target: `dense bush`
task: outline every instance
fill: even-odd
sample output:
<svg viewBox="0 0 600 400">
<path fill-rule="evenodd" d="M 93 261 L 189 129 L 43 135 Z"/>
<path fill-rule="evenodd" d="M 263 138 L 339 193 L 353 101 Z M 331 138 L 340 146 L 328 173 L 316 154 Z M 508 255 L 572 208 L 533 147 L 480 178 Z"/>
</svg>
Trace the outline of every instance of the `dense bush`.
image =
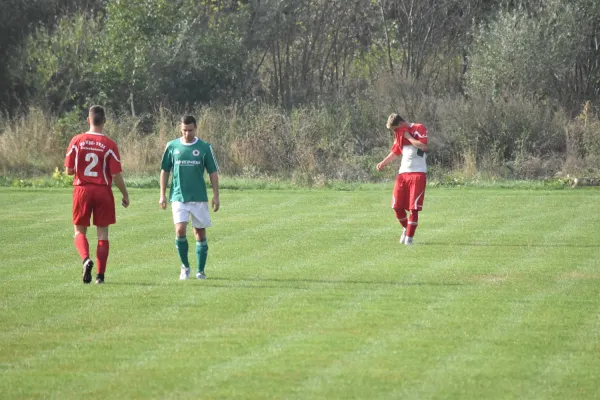
<svg viewBox="0 0 600 400">
<path fill-rule="evenodd" d="M 393 168 L 378 174 L 373 166 L 388 153 L 393 136 L 382 127 L 388 113 L 395 111 L 428 127 L 430 134 L 429 162 L 433 176 L 453 171 L 469 177 L 537 178 L 569 173 L 596 174 L 600 159 L 598 108 L 600 99 L 600 2 L 591 0 L 473 1 L 466 0 L 373 2 L 369 0 L 299 0 L 291 2 L 207 1 L 189 0 L 43 0 L 32 2 L 10 0 L 0 3 L 0 56 L 0 104 L 4 116 L 0 118 L 0 170 L 5 174 L 29 176 L 50 171 L 62 164 L 62 154 L 71 135 L 85 129 L 85 108 L 101 103 L 112 113 L 106 130 L 118 140 L 128 172 L 138 175 L 155 174 L 165 142 L 178 136 L 177 121 L 182 112 L 193 112 L 200 120 L 200 135 L 213 144 L 225 174 L 250 177 L 279 176 L 314 185 L 337 179 L 359 181 L 393 177 Z"/>
<path fill-rule="evenodd" d="M 222 172 L 230 176 L 288 178 L 304 184 L 321 185 L 333 180 L 356 181 L 374 181 L 395 176 L 395 167 L 380 173 L 375 170 L 375 164 L 388 154 L 393 135 L 383 127 L 387 114 L 368 101 L 348 101 L 329 107 L 298 107 L 289 112 L 267 105 L 251 107 L 241 110 L 235 107 L 199 107 L 192 111 L 199 119 L 198 135 L 214 146 Z M 450 173 L 473 177 L 483 174 L 488 177 L 521 179 L 551 177 L 559 173 L 598 174 L 600 154 L 600 121 L 589 104 L 577 119 L 570 121 L 564 114 L 535 103 L 517 98 L 495 101 L 471 102 L 458 98 L 427 102 L 424 113 L 433 117 L 421 121 L 429 128 L 431 148 L 429 156 L 430 175 L 439 176 Z M 0 120 L 0 170 L 3 174 L 29 176 L 41 173 L 47 174 L 62 165 L 64 152 L 71 136 L 86 129 L 84 114 L 74 112 L 57 119 L 33 108 L 28 115 L 19 118 Z M 138 117 L 110 114 L 106 130 L 119 144 L 127 174 L 139 176 L 157 174 L 166 142 L 179 136 L 178 125 L 180 114 L 160 107 L 153 113 Z"/>
</svg>

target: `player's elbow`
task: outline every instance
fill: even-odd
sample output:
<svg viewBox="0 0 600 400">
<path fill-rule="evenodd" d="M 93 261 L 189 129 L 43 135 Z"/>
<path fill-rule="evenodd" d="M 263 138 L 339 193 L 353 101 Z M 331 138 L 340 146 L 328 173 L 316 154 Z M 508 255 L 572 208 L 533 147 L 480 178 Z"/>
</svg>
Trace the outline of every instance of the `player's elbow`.
<svg viewBox="0 0 600 400">
<path fill-rule="evenodd" d="M 75 174 L 75 170 L 72 168 L 66 168 L 66 174 L 71 176 Z"/>
</svg>

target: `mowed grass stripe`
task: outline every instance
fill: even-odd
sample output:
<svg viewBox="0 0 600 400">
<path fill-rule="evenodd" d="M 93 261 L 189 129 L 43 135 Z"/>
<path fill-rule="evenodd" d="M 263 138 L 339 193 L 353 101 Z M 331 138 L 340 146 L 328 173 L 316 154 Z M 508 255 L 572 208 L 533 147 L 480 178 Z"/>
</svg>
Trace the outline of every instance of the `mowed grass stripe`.
<svg viewBox="0 0 600 400">
<path fill-rule="evenodd" d="M 600 381 L 593 371 L 597 365 L 600 348 L 600 309 L 597 302 L 600 290 L 599 288 L 600 278 L 597 273 L 589 274 L 590 268 L 597 272 L 598 256 L 588 253 L 575 259 L 565 272 L 552 276 L 558 285 L 564 285 L 569 289 L 560 297 L 549 299 L 543 310 L 532 318 L 528 327 L 519 333 L 522 337 L 530 340 L 532 346 L 522 349 L 547 354 L 540 364 L 539 373 L 531 377 L 528 385 L 524 385 L 522 392 L 526 398 L 554 398 L 558 399 L 571 397 L 574 392 L 581 398 L 596 398 L 600 393 Z"/>
<path fill-rule="evenodd" d="M 480 394 L 485 376 L 481 373 L 487 369 L 488 373 L 499 379 L 503 370 L 496 357 L 486 358 L 485 354 L 494 354 L 493 349 L 477 347 L 478 354 L 469 357 L 470 352 L 463 348 L 459 353 L 463 355 L 464 365 L 454 359 L 450 371 L 447 365 L 440 369 L 438 377 L 429 379 L 437 382 L 444 388 L 444 392 L 423 393 L 419 392 L 420 388 L 409 391 L 394 392 L 388 398 L 394 398 L 398 396 L 416 397 L 421 398 L 431 396 L 453 396 L 453 393 L 447 389 L 452 386 L 451 382 L 460 385 L 457 390 L 469 392 L 469 383 L 475 383 L 479 386 L 471 390 L 477 389 Z M 534 301 L 529 297 L 525 302 L 528 320 L 534 319 L 540 309 L 546 309 L 555 305 L 556 298 L 562 298 L 563 292 L 568 293 L 571 285 L 560 282 L 552 282 L 540 283 L 535 281 L 527 283 L 534 296 L 543 295 Z M 523 321 L 523 318 L 517 315 L 509 314 L 506 319 L 508 326 L 497 326 L 489 334 L 484 336 L 485 340 L 489 340 L 488 347 L 494 344 L 494 340 L 518 343 L 528 338 L 527 333 L 532 329 L 530 325 L 525 326 L 521 323 L 513 326 L 514 321 Z M 511 382 L 516 383 L 521 379 L 525 382 L 534 375 L 536 371 L 533 366 L 529 364 L 529 369 L 534 374 L 528 375 L 522 371 L 505 376 L 507 383 Z M 545 250 L 542 246 L 534 248 L 523 257 L 518 257 L 519 265 L 529 265 L 531 259 L 535 259 Z M 545 234 L 536 237 L 543 242 L 556 242 L 557 237 L 563 237 L 563 232 L 558 233 L 545 230 Z M 480 379 L 468 375 L 469 369 L 467 363 L 477 359 L 486 360 L 482 363 L 477 364 L 476 370 Z M 514 355 L 504 353 L 509 357 L 513 357 L 517 365 L 522 364 L 524 360 L 519 357 L 520 351 L 516 351 Z M 542 265 L 540 270 L 536 271 L 532 278 L 541 277 L 549 270 Z M 534 365 L 538 368 L 546 364 L 542 354 L 537 357 L 539 361 Z M 513 386 L 517 396 L 522 386 Z M 448 383 L 440 382 L 441 377 L 448 377 Z M 501 269 L 503 264 L 494 264 L 495 268 Z M 510 362 L 507 366 L 513 369 L 514 367 Z M 574 231 L 577 224 L 571 224 Z M 526 352 L 528 349 L 517 349 Z M 548 286 L 548 283 L 553 283 L 553 286 Z M 548 303 L 537 304 L 541 301 Z M 506 261 L 503 265 L 510 265 Z M 545 289 L 540 285 L 547 285 Z M 534 337 L 531 342 L 536 342 Z M 493 388 L 489 394 L 493 393 Z"/>
<path fill-rule="evenodd" d="M 205 377 L 202 379 L 206 379 L 207 382 L 211 382 L 214 380 L 212 379 L 211 378 L 211 374 L 202 373 L 200 376 Z M 270 342 L 274 340 L 278 343 L 274 338 L 271 338 L 271 340 L 266 342 L 265 346 L 267 346 L 267 348 L 270 348 L 274 345 Z M 305 296 L 309 296 L 311 297 L 315 295 L 312 293 L 304 294 L 306 293 L 301 293 L 301 295 Z M 262 351 L 262 350 L 258 352 L 261 353 L 270 354 L 270 352 L 268 351 Z M 166 356 L 168 357 L 169 351 L 165 351 Z M 294 333 L 293 337 L 297 336 L 297 333 Z M 211 370 L 215 369 L 214 365 L 212 368 L 211 366 Z M 226 363 L 231 365 L 231 362 Z M 250 357 L 251 359 L 255 357 Z"/>
<path fill-rule="evenodd" d="M 377 363 L 369 363 L 373 365 L 377 365 Z M 510 321 L 511 317 L 510 314 L 508 318 Z M 528 260 L 521 260 L 526 262 Z M 339 384 L 339 382 L 335 382 L 338 384 Z M 508 264 L 509 264 L 509 262 L 505 263 Z"/>
<path fill-rule="evenodd" d="M 348 364 L 336 362 L 333 368 L 329 368 L 324 371 L 317 371 L 315 378 L 309 380 L 304 386 L 313 387 L 318 392 L 325 393 L 324 397 L 331 395 L 331 390 L 340 390 L 339 387 L 356 387 L 351 383 L 356 381 L 356 379 L 367 379 L 371 380 L 378 378 L 372 376 L 373 366 L 359 376 L 343 376 L 339 367 Z M 380 351 L 375 351 L 371 348 L 361 349 L 360 354 L 368 354 L 370 359 L 361 363 L 367 365 L 376 366 L 377 371 L 381 376 L 380 367 L 390 353 L 397 353 L 398 348 L 402 350 L 401 343 L 399 341 L 405 331 L 403 325 L 397 330 L 393 330 L 384 340 L 381 336 L 372 338 L 376 345 L 371 347 L 375 347 Z M 384 374 L 387 382 L 396 382 L 396 386 L 400 385 L 404 378 L 402 369 Z M 457 310 L 453 310 L 452 305 L 463 299 L 456 299 L 455 303 L 445 301 L 444 311 L 448 314 L 453 315 L 466 305 L 460 302 Z M 360 393 L 352 392 L 350 393 L 344 393 L 342 397 L 350 397 L 359 398 L 364 396 L 368 396 L 368 393 Z M 456 354 L 441 354 L 437 352 L 437 359 L 444 357 L 448 360 L 453 360 L 456 356 Z M 313 398 L 315 393 L 309 393 L 305 390 L 300 390 L 300 397 L 307 396 Z M 430 323 L 435 320 L 429 313 L 425 313 L 424 320 Z M 511 313 L 501 317 L 508 321 L 513 321 L 514 315 Z M 356 358 L 363 360 L 353 353 L 347 356 L 349 362 Z M 323 390 L 323 384 L 318 385 L 319 382 L 327 382 L 330 390 Z M 440 331 L 444 331 L 444 324 L 439 324 L 434 328 Z M 331 379 L 329 371 L 333 371 L 338 379 Z M 376 359 L 377 355 L 381 355 L 385 358 L 381 361 Z M 464 353 L 464 349 L 458 349 L 455 353 L 460 354 Z M 481 332 L 472 332 L 471 330 L 470 335 L 476 334 L 481 336 Z M 397 392 L 393 392 L 390 398 L 396 398 Z M 479 298 L 481 295 L 478 290 L 474 298 Z M 482 287 L 481 290 L 489 290 L 488 288 Z M 409 333 L 414 336 L 414 331 Z M 434 267 L 430 270 L 435 272 Z M 414 366 L 411 368 L 414 373 Z M 496 319 L 501 318 L 496 315 Z M 395 343 L 399 347 L 394 347 Z M 421 361 L 420 365 L 425 364 Z"/>
<path fill-rule="evenodd" d="M 193 294 L 185 289 L 178 292 L 179 300 L 171 303 L 161 296 L 151 297 L 149 305 L 146 298 L 127 307 L 119 320 L 110 315 L 115 311 L 115 304 L 125 304 L 119 296 L 103 296 L 101 306 L 86 318 L 78 320 L 76 315 L 71 315 L 70 323 L 88 324 L 87 334 L 79 332 L 73 337 L 65 337 L 63 342 L 57 346 L 20 361 L 29 368 L 36 367 L 36 371 L 44 371 L 48 367 L 61 363 L 61 358 L 67 357 L 69 363 L 78 363 L 100 369 L 107 378 L 107 382 L 99 381 L 92 385 L 103 385 L 115 378 L 111 376 L 121 371 L 112 369 L 110 359 L 114 357 L 114 346 L 113 339 L 120 336 L 123 347 L 117 346 L 121 352 L 128 355 L 126 363 L 130 364 L 133 357 L 135 368 L 144 365 L 143 361 L 152 359 L 152 354 L 179 345 L 185 337 L 181 335 L 178 324 L 173 324 L 177 329 L 169 335 L 170 321 L 179 318 L 181 313 L 193 312 L 201 307 L 193 298 Z M 65 395 L 75 388 L 81 390 L 81 382 L 77 376 L 63 376 L 62 379 L 68 381 L 74 386 L 66 391 Z M 128 291 L 125 297 L 136 297 L 156 288 L 150 287 L 141 287 L 135 292 Z M 216 289 L 204 294 L 204 298 L 221 295 L 224 289 Z M 35 386 L 39 385 L 43 375 L 25 381 L 36 382 Z M 142 347 L 133 346 L 135 351 L 129 354 L 129 345 L 143 343 Z M 108 350 L 109 360 L 102 359 L 104 352 L 95 350 Z M 133 313 L 138 307 L 146 311 L 140 315 Z M 14 370 L 18 378 L 23 371 Z M 231 314 L 225 313 L 223 318 L 231 318 Z M 94 322 L 89 325 L 91 317 Z M 155 335 L 159 331 L 162 335 Z M 16 385 L 23 382 L 15 382 Z M 89 386 L 92 382 L 86 382 Z M 10 383 L 7 378 L 6 383 Z"/>
<path fill-rule="evenodd" d="M 255 370 L 264 371 L 270 375 L 275 382 L 283 380 L 288 381 L 288 385 L 306 371 L 306 363 L 315 363 L 314 357 L 306 357 L 310 350 L 304 353 L 304 357 L 292 357 L 295 350 L 306 345 L 310 341 L 321 332 L 333 329 L 341 323 L 353 318 L 360 311 L 362 303 L 372 301 L 377 298 L 382 290 L 362 290 L 349 295 L 342 300 L 337 307 L 322 311 L 303 320 L 300 324 L 292 325 L 287 332 L 273 331 L 268 333 L 260 344 L 245 348 L 244 351 L 220 363 L 205 365 L 190 379 L 196 386 L 195 391 L 190 389 L 169 394 L 168 398 L 179 398 L 183 393 L 191 397 L 201 395 L 197 387 L 202 387 L 201 393 L 209 397 L 215 397 L 246 396 L 237 383 L 241 379 L 247 384 L 251 384 Z M 283 387 L 277 384 L 266 387 L 264 382 L 254 390 L 263 390 L 268 398 L 276 398 L 289 390 L 289 386 Z M 330 349 L 324 346 L 321 350 L 320 359 L 326 359 L 330 354 Z M 352 346 L 354 342 L 345 340 L 347 345 Z M 310 303 L 303 302 L 305 307 L 310 307 Z M 286 304 L 276 306 L 280 309 L 284 308 Z M 197 345 L 202 346 L 201 342 Z"/>
<path fill-rule="evenodd" d="M 166 235 L 164 248 L 143 247 L 138 267 L 126 266 L 115 271 L 114 282 L 94 294 L 107 295 L 107 289 L 132 294 L 115 299 L 96 320 L 90 318 L 84 334 L 93 341 L 83 342 L 84 353 L 66 350 L 51 357 L 62 369 L 49 375 L 54 363 L 33 364 L 24 385 L 2 393 L 43 393 L 42 387 L 52 387 L 55 398 L 86 394 L 92 397 L 111 397 L 103 384 L 121 376 L 110 369 L 117 363 L 131 379 L 113 387 L 112 397 L 161 397 L 194 398 L 203 397 L 280 398 L 308 392 L 315 398 L 384 397 L 398 392 L 394 380 L 400 375 L 407 387 L 436 386 L 457 398 L 478 397 L 472 393 L 498 395 L 510 381 L 505 379 L 491 380 L 476 372 L 515 354 L 495 343 L 486 346 L 504 350 L 491 355 L 471 351 L 472 363 L 450 357 L 445 360 L 458 377 L 462 368 L 473 384 L 460 386 L 453 382 L 429 381 L 423 378 L 449 349 L 470 348 L 468 344 L 489 334 L 490 327 L 498 326 L 497 340 L 513 341 L 523 335 L 518 351 L 526 353 L 532 340 L 530 326 L 544 327 L 535 315 L 558 319 L 562 313 L 543 313 L 555 302 L 566 310 L 577 305 L 577 298 L 566 302 L 561 287 L 573 286 L 592 296 L 595 286 L 582 284 L 580 276 L 591 273 L 587 262 L 570 272 L 564 253 L 551 247 L 557 237 L 570 232 L 532 222 L 550 233 L 525 246 L 493 242 L 502 236 L 486 237 L 485 246 L 437 245 L 424 241 L 432 232 L 424 221 L 433 222 L 452 202 L 452 195 L 428 209 L 417 235 L 424 245 L 408 249 L 396 244 L 399 229 L 387 204 L 388 193 L 345 193 L 341 202 L 334 192 L 250 193 L 231 193 L 230 205 L 240 210 L 249 200 L 266 219 L 286 219 L 285 213 L 264 212 L 293 193 L 298 208 L 312 199 L 311 207 L 296 210 L 302 218 L 290 219 L 290 227 L 315 235 L 298 236 L 286 227 L 268 232 L 265 242 L 252 238 L 255 247 L 268 246 L 271 250 L 257 260 L 240 257 L 246 264 L 227 262 L 233 247 L 228 238 L 249 241 L 233 218 L 236 214 L 220 213 L 218 223 L 210 230 L 212 281 L 177 283 L 177 265 L 169 214 L 164 229 L 150 210 L 128 217 L 151 234 Z M 580 331 L 566 323 L 552 325 L 557 337 L 577 338 Z M 575 214 L 588 212 L 594 208 L 588 193 L 571 192 L 582 206 Z M 504 323 L 519 303 L 522 310 L 519 330 Z M 52 328 L 53 340 L 67 339 L 68 326 L 61 322 Z M 578 231 L 578 241 L 597 232 L 598 224 L 588 220 L 584 232 Z M 589 242 L 583 253 L 591 261 L 599 249 Z M 460 254 L 450 269 L 444 264 L 448 253 Z M 214 385 L 206 383 L 198 369 L 217 377 Z M 91 365 L 90 372 L 74 371 L 69 365 Z M 574 385 L 558 384 L 556 393 L 568 393 Z M 574 365 L 590 363 L 575 352 Z M 29 314 L 37 314 L 34 301 L 25 305 Z M 139 250 L 131 245 L 129 252 L 117 252 L 116 259 Z M 532 352 L 540 360 L 543 355 L 556 354 L 548 350 Z M 345 203 L 354 218 L 337 210 Z M 62 307 L 71 312 L 68 290 Z M 512 273 L 515 260 L 521 261 L 519 274 Z M 310 215 L 316 215 L 323 225 L 311 224 Z M 9 345 L 17 358 L 23 348 Z M 586 313 L 582 311 L 570 320 L 577 323 Z M 155 203 L 155 193 L 148 191 L 147 197 Z M 581 387 L 591 387 L 591 375 Z M 17 292 L 18 279 L 9 286 Z M 583 344 L 572 340 L 575 351 Z M 156 312 L 156 318 L 138 309 Z M 558 193 L 559 206 L 566 194 Z M 60 302 L 59 290 L 51 295 Z M 387 203 L 373 201 L 381 195 Z M 490 214 L 482 212 L 480 223 Z M 445 197 L 446 191 L 431 191 Z M 535 369 L 539 362 L 525 364 Z M 142 233 L 131 243 L 144 239 Z M 149 290 L 136 292 L 141 285 Z M 121 238 L 126 243 L 131 232 Z M 590 308 L 599 307 L 591 299 Z M 49 311 L 58 316 L 58 308 Z"/>
<path fill-rule="evenodd" d="M 597 308 L 591 302 L 585 307 L 579 307 L 578 320 L 569 322 L 574 323 L 573 328 L 580 327 L 576 330 L 569 329 L 566 337 L 561 335 L 557 350 L 554 355 L 546 360 L 545 368 L 541 370 L 539 375 L 533 377 L 531 385 L 523 390 L 524 397 L 545 399 L 546 398 L 567 398 L 576 392 L 580 398 L 596 398 L 600 396 L 600 379 L 597 374 L 598 353 L 600 352 L 600 319 Z M 566 312 L 562 312 L 558 317 L 563 319 Z M 581 305 L 571 303 L 575 308 Z"/>
<path fill-rule="evenodd" d="M 536 373 L 536 369 L 544 365 L 543 354 L 536 354 L 535 363 L 531 363 L 521 370 L 523 364 L 529 361 L 521 355 L 527 353 L 527 347 L 544 337 L 530 338 L 532 325 L 524 323 L 533 320 L 541 312 L 554 304 L 556 298 L 560 298 L 569 293 L 572 284 L 551 281 L 543 283 L 530 282 L 530 295 L 525 297 L 515 296 L 494 296 L 489 303 L 501 301 L 482 311 L 488 314 L 500 305 L 506 312 L 492 319 L 483 318 L 490 329 L 473 336 L 465 348 L 458 349 L 455 354 L 445 357 L 445 362 L 429 372 L 421 382 L 435 382 L 443 389 L 443 393 L 433 388 L 419 385 L 409 390 L 404 389 L 390 394 L 387 398 L 405 397 L 412 398 L 425 398 L 457 395 L 450 390 L 453 387 L 460 392 L 476 391 L 483 396 L 492 396 L 495 389 L 493 379 L 488 380 L 492 375 L 496 380 L 506 379 L 508 395 L 513 390 L 519 391 L 522 386 L 530 377 Z M 513 292 L 514 287 L 522 286 L 522 282 L 509 281 L 496 290 Z M 491 386 L 490 393 L 482 393 L 487 383 Z M 551 330 L 541 335 L 552 335 Z M 470 384 L 476 384 L 477 387 L 470 388 Z M 481 318 L 476 313 L 472 318 Z M 512 382 L 513 386 L 508 385 Z"/>
<path fill-rule="evenodd" d="M 263 362 L 268 362 L 269 361 L 268 358 L 270 357 L 264 357 L 268 359 Z M 269 354 L 269 352 L 267 351 L 264 352 L 267 354 Z"/>
<path fill-rule="evenodd" d="M 269 314 L 278 312 L 280 308 L 292 307 L 292 304 L 286 304 L 289 300 L 278 298 L 273 300 L 277 305 L 276 309 L 268 305 L 258 305 L 255 310 L 231 320 L 231 324 L 219 325 L 215 328 L 207 332 L 203 330 L 195 330 L 193 335 L 187 335 L 183 337 L 171 337 L 172 340 L 144 352 L 139 357 L 128 360 L 124 365 L 119 366 L 115 372 L 116 376 L 110 377 L 109 381 L 113 387 L 118 387 L 122 382 L 123 386 L 119 392 L 126 396 L 131 385 L 131 380 L 136 381 L 131 374 L 140 373 L 140 371 L 147 370 L 151 373 L 153 369 L 161 369 L 165 364 L 169 366 L 169 361 L 180 356 L 181 350 L 187 347 L 188 351 L 181 354 L 184 358 L 189 356 L 189 349 L 197 348 L 201 353 L 203 348 L 209 348 L 214 341 L 221 341 L 234 333 L 230 340 L 235 341 L 238 336 L 240 330 L 244 331 L 248 325 L 257 324 L 261 321 L 269 320 Z M 262 337 L 262 343 L 267 346 L 272 346 L 273 336 L 271 331 L 270 335 Z M 226 357 L 226 363 L 231 363 L 231 359 L 237 357 L 225 352 L 218 353 L 218 357 Z M 303 303 L 302 299 L 290 298 L 289 301 L 294 304 Z M 193 364 L 187 367 L 198 369 L 200 365 Z M 144 388 L 135 387 L 135 390 L 147 390 L 147 382 Z M 144 329 L 152 330 L 152 326 L 144 325 Z M 249 348 L 245 345 L 240 348 L 245 351 Z M 103 382 L 97 382 L 100 386 Z M 184 362 L 183 358 L 180 362 Z"/>
</svg>

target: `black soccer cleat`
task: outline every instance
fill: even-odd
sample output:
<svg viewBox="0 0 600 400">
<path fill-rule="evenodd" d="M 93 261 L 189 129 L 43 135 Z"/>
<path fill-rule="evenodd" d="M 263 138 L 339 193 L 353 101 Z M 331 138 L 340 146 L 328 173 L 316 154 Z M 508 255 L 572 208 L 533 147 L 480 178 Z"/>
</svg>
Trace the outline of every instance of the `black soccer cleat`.
<svg viewBox="0 0 600 400">
<path fill-rule="evenodd" d="M 88 258 L 86 258 L 83 262 L 83 271 L 82 280 L 84 284 L 88 284 L 90 283 L 92 279 L 91 274 L 94 264 L 92 260 Z"/>
<path fill-rule="evenodd" d="M 96 277 L 95 283 L 98 284 L 103 284 L 104 282 L 104 274 L 97 274 Z"/>
</svg>

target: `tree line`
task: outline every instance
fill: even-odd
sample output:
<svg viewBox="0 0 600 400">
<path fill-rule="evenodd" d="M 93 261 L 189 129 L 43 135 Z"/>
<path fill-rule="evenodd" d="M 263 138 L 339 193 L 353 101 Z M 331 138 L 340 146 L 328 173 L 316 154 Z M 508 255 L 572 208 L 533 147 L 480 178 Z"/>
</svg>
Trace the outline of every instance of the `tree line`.
<svg viewBox="0 0 600 400">
<path fill-rule="evenodd" d="M 383 116 L 393 110 L 427 123 L 434 129 L 450 126 L 455 132 L 439 135 L 439 159 L 456 157 L 442 150 L 448 148 L 474 151 L 477 159 L 494 145 L 503 159 L 515 159 L 518 140 L 539 140 L 524 148 L 534 156 L 568 151 L 567 135 L 537 126 L 554 126 L 559 112 L 572 121 L 586 109 L 586 116 L 594 115 L 600 94 L 600 3 L 596 0 L 327 0 L 40 0 L 32 1 L 4 0 L 0 5 L 0 109 L 8 116 L 23 115 L 34 105 L 58 117 L 83 110 L 92 103 L 101 103 L 120 115 L 144 117 L 160 107 L 179 110 L 202 106 L 235 107 L 239 113 L 266 105 L 288 112 L 302 107 L 349 107 L 365 101 L 378 105 Z M 509 128 L 513 136 L 504 139 L 496 124 L 510 124 L 508 112 L 526 119 Z M 477 133 L 479 147 L 466 146 L 460 132 Z M 520 115 L 531 110 L 544 116 Z"/>
<path fill-rule="evenodd" d="M 339 96 L 358 96 L 384 74 L 397 77 L 422 95 L 453 93 L 468 95 L 474 92 L 495 96 L 515 92 L 576 112 L 587 101 L 596 102 L 600 91 L 600 3 L 594 0 L 576 0 L 568 2 L 553 0 L 248 0 L 40 0 L 36 1 L 4 0 L 0 6 L 0 51 L 3 61 L 0 67 L 0 108 L 11 112 L 35 103 L 60 114 L 95 98 L 119 110 L 140 113 L 158 104 L 199 104 L 211 102 L 227 103 L 260 100 L 287 108 Z"/>
</svg>

